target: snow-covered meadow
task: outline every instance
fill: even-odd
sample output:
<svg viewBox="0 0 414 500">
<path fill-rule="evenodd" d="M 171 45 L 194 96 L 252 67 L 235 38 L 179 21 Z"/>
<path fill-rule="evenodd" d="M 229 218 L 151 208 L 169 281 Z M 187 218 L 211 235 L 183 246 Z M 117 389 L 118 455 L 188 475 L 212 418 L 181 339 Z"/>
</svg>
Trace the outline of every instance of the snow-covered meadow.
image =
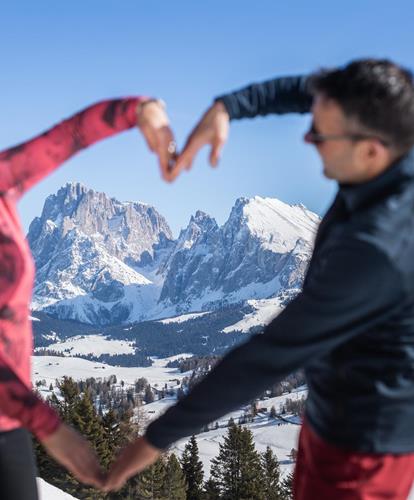
<svg viewBox="0 0 414 500">
<path fill-rule="evenodd" d="M 57 342 L 49 345 L 46 349 L 68 355 L 91 355 L 98 356 L 102 354 L 132 354 L 136 351 L 131 342 L 127 341 L 110 339 L 103 335 L 95 334 L 97 335 L 77 335 L 69 338 L 64 341 Z M 38 348 L 37 351 L 42 350 Z"/>
<path fill-rule="evenodd" d="M 190 373 L 181 373 L 175 368 L 167 368 L 168 362 L 179 358 L 192 356 L 189 354 L 181 354 L 181 355 L 158 359 L 153 357 L 153 365 L 150 367 L 126 367 L 112 366 L 104 363 L 96 362 L 74 357 L 46 356 L 34 356 L 32 359 L 32 378 L 33 382 L 45 380 L 48 386 L 51 382 L 53 385 L 56 379 L 61 379 L 65 376 L 69 376 L 76 380 L 84 380 L 91 377 L 98 378 L 108 378 L 112 375 L 116 376 L 118 380 L 122 380 L 127 384 L 133 384 L 137 379 L 145 377 L 153 387 L 168 385 L 173 381 L 180 380 Z"/>
</svg>

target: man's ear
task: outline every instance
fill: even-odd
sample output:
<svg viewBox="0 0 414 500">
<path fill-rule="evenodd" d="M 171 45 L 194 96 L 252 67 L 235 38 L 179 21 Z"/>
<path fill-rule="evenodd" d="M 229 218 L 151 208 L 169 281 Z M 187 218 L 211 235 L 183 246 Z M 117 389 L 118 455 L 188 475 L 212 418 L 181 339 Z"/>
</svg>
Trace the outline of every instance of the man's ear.
<svg viewBox="0 0 414 500">
<path fill-rule="evenodd" d="M 375 141 L 366 140 L 356 142 L 353 151 L 353 159 L 356 169 L 356 173 L 358 178 L 358 182 L 365 182 L 377 176 L 381 171 L 385 169 L 385 164 L 384 166 L 386 155 L 378 147 Z"/>
<path fill-rule="evenodd" d="M 394 158 L 392 153 L 390 149 L 384 145 L 380 141 L 374 140 L 369 140 L 365 141 L 362 141 L 360 145 L 360 152 L 362 156 L 362 161 L 366 162 L 367 169 L 371 177 L 378 175 L 388 167 L 392 163 Z"/>
<path fill-rule="evenodd" d="M 373 141 L 369 141 L 368 145 L 367 146 L 367 154 L 368 158 L 373 159 L 377 158 L 381 156 L 381 152 L 378 150 L 377 143 Z"/>
</svg>

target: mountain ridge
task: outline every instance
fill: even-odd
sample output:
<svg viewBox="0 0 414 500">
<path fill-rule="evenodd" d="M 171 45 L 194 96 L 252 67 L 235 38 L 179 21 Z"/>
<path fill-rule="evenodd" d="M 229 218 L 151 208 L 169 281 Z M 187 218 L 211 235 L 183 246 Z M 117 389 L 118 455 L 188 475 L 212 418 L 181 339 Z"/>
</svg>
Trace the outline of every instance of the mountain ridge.
<svg viewBox="0 0 414 500">
<path fill-rule="evenodd" d="M 226 222 L 220 227 L 213 217 L 199 210 L 191 217 L 187 225 L 174 240 L 166 219 L 153 206 L 140 202 L 122 202 L 77 183 L 68 183 L 46 199 L 41 215 L 33 220 L 29 228 L 28 241 L 33 253 L 37 269 L 32 308 L 59 318 L 98 325 L 121 324 L 166 317 L 188 312 L 217 309 L 227 304 L 237 303 L 252 299 L 266 299 L 284 291 L 300 288 L 311 252 L 319 217 L 301 205 L 288 205 L 278 199 L 258 197 L 237 199 Z"/>
</svg>

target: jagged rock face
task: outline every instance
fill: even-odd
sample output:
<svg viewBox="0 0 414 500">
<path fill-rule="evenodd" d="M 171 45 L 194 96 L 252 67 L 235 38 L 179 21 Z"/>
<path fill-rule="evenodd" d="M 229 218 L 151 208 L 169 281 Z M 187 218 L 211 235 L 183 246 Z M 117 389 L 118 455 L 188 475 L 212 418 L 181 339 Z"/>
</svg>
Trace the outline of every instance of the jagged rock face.
<svg viewBox="0 0 414 500">
<path fill-rule="evenodd" d="M 148 261 L 154 257 L 154 246 L 162 240 L 172 240 L 172 233 L 165 219 L 151 206 L 141 203 L 126 202 L 122 203 L 102 193 L 96 192 L 78 183 L 68 183 L 65 187 L 61 188 L 56 195 L 52 195 L 47 198 L 40 218 L 35 218 L 29 229 L 28 240 L 36 259 L 38 269 L 47 261 L 58 240 L 65 237 L 67 233 L 76 228 L 81 230 L 83 234 L 104 246 L 109 253 L 124 262 L 139 265 L 142 259 Z"/>
<path fill-rule="evenodd" d="M 266 298 L 300 288 L 311 253 L 314 236 L 319 218 L 301 206 L 290 206 L 274 199 L 254 198 L 237 200 L 226 223 L 221 227 L 207 214 L 197 211 L 175 242 L 166 221 L 153 207 L 140 203 L 122 203 L 78 184 L 68 184 L 46 200 L 42 215 L 33 221 L 29 230 L 28 239 L 35 258 L 37 270 L 33 307 L 63 319 L 73 319 L 97 325 L 124 323 L 167 316 L 187 311 L 195 311 L 218 308 L 224 304 L 238 302 L 254 298 Z"/>
<path fill-rule="evenodd" d="M 172 245 L 172 234 L 167 222 L 153 207 L 140 203 L 122 203 L 78 184 L 68 184 L 46 200 L 41 217 L 34 219 L 29 229 L 28 240 L 34 256 L 37 269 L 33 305 L 35 309 L 43 309 L 64 319 L 75 319 L 97 324 L 107 324 L 113 322 L 127 321 L 133 311 L 135 319 L 141 318 L 143 310 L 147 309 L 149 300 L 153 302 L 157 293 L 151 280 L 147 279 L 138 269 L 156 263 L 158 256 Z"/>
<path fill-rule="evenodd" d="M 177 243 L 177 250 L 170 259 L 169 268 L 160 297 L 161 301 L 178 305 L 186 304 L 190 307 L 196 304 L 200 307 L 214 306 L 214 302 L 245 300 L 250 298 L 271 296 L 284 288 L 297 288 L 301 285 L 311 253 L 314 235 L 319 219 L 316 215 L 308 211 L 302 206 L 289 206 L 277 200 L 256 197 L 252 199 L 238 199 L 227 222 L 220 228 L 205 217 L 192 219 L 188 228 L 179 237 L 184 241 Z M 179 311 L 185 310 L 182 306 Z M 186 243 L 189 239 L 191 244 Z"/>
</svg>

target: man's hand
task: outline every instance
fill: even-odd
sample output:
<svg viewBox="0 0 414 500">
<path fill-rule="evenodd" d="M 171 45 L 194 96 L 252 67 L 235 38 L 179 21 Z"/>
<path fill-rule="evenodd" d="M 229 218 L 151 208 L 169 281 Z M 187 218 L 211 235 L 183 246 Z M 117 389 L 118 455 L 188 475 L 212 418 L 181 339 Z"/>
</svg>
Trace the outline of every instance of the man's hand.
<svg viewBox="0 0 414 500">
<path fill-rule="evenodd" d="M 103 489 L 107 492 L 120 489 L 130 477 L 140 472 L 157 460 L 161 453 L 158 449 L 149 444 L 145 437 L 141 437 L 124 448 L 111 468 L 105 485 Z"/>
<path fill-rule="evenodd" d="M 42 440 L 42 444 L 50 456 L 52 457 L 74 475 L 77 479 L 83 483 L 102 489 L 105 480 L 105 476 L 100 466 L 96 455 L 92 448 L 86 439 L 73 429 L 67 425 L 62 423 L 54 433 Z"/>
<path fill-rule="evenodd" d="M 155 153 L 158 157 L 162 178 L 168 182 L 172 182 L 178 174 L 173 175 L 173 167 L 176 156 L 174 137 L 171 129 L 169 125 L 169 120 L 163 104 L 159 101 L 151 100 L 151 101 L 140 103 L 137 109 L 137 124 L 143 135 L 151 151 Z"/>
<path fill-rule="evenodd" d="M 221 150 L 227 140 L 229 132 L 229 116 L 225 107 L 220 101 L 216 101 L 206 112 L 191 133 L 182 152 L 178 157 L 173 170 L 173 175 L 177 176 L 183 169 L 190 169 L 192 165 L 194 158 L 200 149 L 206 145 L 210 145 L 211 149 L 209 159 L 211 166 L 216 167 L 220 157 Z"/>
</svg>

